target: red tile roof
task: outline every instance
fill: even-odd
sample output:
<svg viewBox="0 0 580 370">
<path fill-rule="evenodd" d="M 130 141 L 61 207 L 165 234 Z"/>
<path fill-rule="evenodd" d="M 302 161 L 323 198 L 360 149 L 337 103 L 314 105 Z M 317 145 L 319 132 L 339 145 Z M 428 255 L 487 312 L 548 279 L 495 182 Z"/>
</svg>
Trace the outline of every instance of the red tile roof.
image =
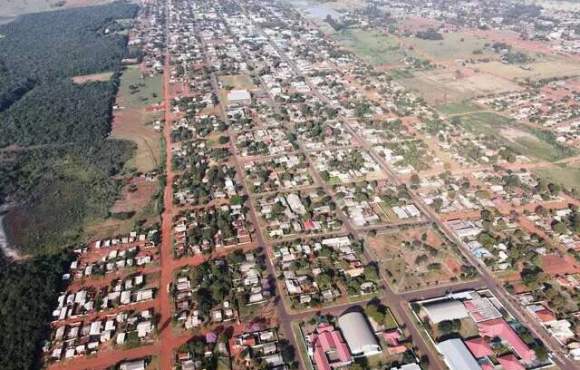
<svg viewBox="0 0 580 370">
<path fill-rule="evenodd" d="M 506 321 L 502 318 L 489 320 L 478 323 L 478 327 L 481 335 L 485 337 L 500 337 L 503 341 L 508 342 L 516 353 L 525 361 L 529 362 L 535 359 L 535 352 L 525 343 L 523 341 Z"/>
<path fill-rule="evenodd" d="M 312 341 L 314 349 L 314 361 L 316 364 L 317 370 L 330 370 L 336 366 L 343 366 L 349 364 L 352 360 L 349 350 L 340 332 L 331 325 L 329 324 L 322 324 L 317 327 L 317 332 L 313 334 Z M 327 355 L 328 352 L 335 352 L 337 357 L 331 364 Z"/>
<path fill-rule="evenodd" d="M 487 341 L 480 337 L 479 337 L 468 340 L 465 341 L 465 344 L 476 358 L 481 358 L 492 355 L 493 353 Z"/>
<path fill-rule="evenodd" d="M 508 354 L 510 355 L 505 355 L 501 357 L 496 358 L 505 370 L 525 370 L 525 367 L 521 365 L 517 359 L 513 354 Z"/>
</svg>

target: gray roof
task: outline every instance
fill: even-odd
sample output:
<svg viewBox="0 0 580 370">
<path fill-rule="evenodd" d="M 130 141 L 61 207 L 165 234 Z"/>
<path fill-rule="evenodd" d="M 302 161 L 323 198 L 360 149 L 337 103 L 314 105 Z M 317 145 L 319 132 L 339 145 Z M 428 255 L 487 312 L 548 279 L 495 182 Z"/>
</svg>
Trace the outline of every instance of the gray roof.
<svg viewBox="0 0 580 370">
<path fill-rule="evenodd" d="M 453 338 L 440 342 L 437 346 L 439 350 L 443 355 L 445 361 L 451 370 L 481 370 L 481 368 L 462 340 L 457 338 Z"/>
<path fill-rule="evenodd" d="M 365 316 L 359 312 L 350 312 L 339 317 L 338 321 L 338 325 L 341 330 L 344 337 L 353 356 L 366 356 L 374 354 L 381 351 L 380 346 L 368 323 Z"/>
<path fill-rule="evenodd" d="M 436 324 L 442 321 L 449 320 L 460 319 L 468 317 L 468 313 L 464 305 L 461 301 L 455 300 L 441 300 L 431 303 L 426 303 L 423 305 L 424 309 L 427 313 L 432 323 Z"/>
</svg>

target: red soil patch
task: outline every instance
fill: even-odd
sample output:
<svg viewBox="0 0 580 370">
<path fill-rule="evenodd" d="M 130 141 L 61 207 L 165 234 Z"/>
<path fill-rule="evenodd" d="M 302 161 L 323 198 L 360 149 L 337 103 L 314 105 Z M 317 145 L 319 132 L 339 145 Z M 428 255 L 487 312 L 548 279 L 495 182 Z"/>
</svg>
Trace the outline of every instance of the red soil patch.
<svg viewBox="0 0 580 370">
<path fill-rule="evenodd" d="M 112 213 L 129 212 L 137 211 L 145 207 L 151 200 L 157 189 L 157 181 L 152 181 L 142 177 L 137 177 L 130 180 L 123 190 L 122 198 L 115 203 L 112 208 Z M 130 189 L 136 189 L 133 191 Z"/>
<path fill-rule="evenodd" d="M 580 266 L 572 257 L 567 255 L 562 257 L 558 255 L 547 255 L 541 257 L 541 266 L 545 273 L 552 275 L 559 275 L 580 273 Z"/>
</svg>

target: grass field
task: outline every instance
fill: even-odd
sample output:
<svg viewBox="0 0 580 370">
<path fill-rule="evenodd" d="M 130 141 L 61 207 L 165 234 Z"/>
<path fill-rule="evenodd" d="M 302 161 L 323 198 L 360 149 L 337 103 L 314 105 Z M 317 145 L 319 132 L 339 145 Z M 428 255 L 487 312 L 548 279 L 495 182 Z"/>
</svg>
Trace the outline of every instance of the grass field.
<svg viewBox="0 0 580 370">
<path fill-rule="evenodd" d="M 238 74 L 236 75 L 227 75 L 219 76 L 219 80 L 223 85 L 223 87 L 230 87 L 234 89 L 239 89 L 252 90 L 257 88 L 250 77 L 244 74 Z"/>
<path fill-rule="evenodd" d="M 504 140 L 505 144 L 523 155 L 534 158 L 550 161 L 554 161 L 559 160 L 567 156 L 556 143 L 551 142 L 542 135 L 540 130 L 534 130 L 522 125 L 511 119 L 492 112 L 478 112 L 460 115 L 462 124 L 469 130 L 477 134 L 494 135 Z"/>
<path fill-rule="evenodd" d="M 537 169 L 533 170 L 536 174 L 549 180 L 552 182 L 558 183 L 569 189 L 576 189 L 576 191 L 580 191 L 580 168 L 576 167 L 567 166 L 558 167 Z"/>
<path fill-rule="evenodd" d="M 131 66 L 122 74 L 117 103 L 123 108 L 115 112 L 113 124 L 112 135 L 115 138 L 131 140 L 137 144 L 137 150 L 133 158 L 127 163 L 126 167 L 145 173 L 155 169 L 159 166 L 161 155 L 160 141 L 161 133 L 153 129 L 151 123 L 161 118 L 161 113 L 155 112 L 149 112 L 146 108 L 148 104 L 161 102 L 162 92 L 162 80 L 160 75 L 142 80 L 140 71 L 137 66 Z M 140 87 L 138 93 L 132 93 L 131 85 L 135 86 L 143 82 L 145 86 Z M 144 100 L 143 96 L 151 96 L 156 94 L 156 98 Z"/>
<path fill-rule="evenodd" d="M 519 65 L 505 64 L 498 62 L 494 62 L 479 64 L 476 66 L 481 71 L 490 73 L 502 78 L 523 80 L 527 78 L 531 80 L 536 80 L 557 77 L 580 75 L 580 63 L 562 58 L 556 57 L 551 58 L 533 63 L 529 63 L 531 70 L 523 70 Z"/>
<path fill-rule="evenodd" d="M 437 108 L 440 112 L 448 115 L 463 114 L 474 112 L 482 110 L 483 109 L 474 104 L 468 101 L 458 101 L 460 102 L 455 102 L 447 104 L 442 105 Z"/>
<path fill-rule="evenodd" d="M 413 78 L 404 78 L 399 80 L 402 85 L 422 96 L 429 103 L 435 105 L 443 105 L 460 102 L 466 99 L 474 98 L 478 96 L 513 91 L 522 90 L 519 86 L 513 82 L 503 78 L 498 77 L 488 73 L 477 72 L 458 78 L 454 70 L 437 70 L 422 72 L 415 72 Z"/>
<path fill-rule="evenodd" d="M 379 31 L 368 31 L 360 29 L 349 29 L 335 33 L 334 36 L 339 43 L 346 48 L 372 65 L 393 64 L 400 64 L 403 54 L 400 49 L 398 41 L 393 37 L 385 35 Z"/>
<path fill-rule="evenodd" d="M 443 33 L 443 40 L 425 40 L 417 38 L 402 38 L 402 41 L 408 49 L 412 48 L 411 52 L 422 58 L 426 57 L 432 60 L 443 62 L 444 61 L 452 61 L 458 59 L 463 59 L 487 57 L 498 57 L 487 50 L 478 55 L 474 55 L 473 51 L 482 49 L 488 40 L 464 33 L 459 32 L 457 33 Z"/>
<path fill-rule="evenodd" d="M 121 77 L 121 84 L 119 90 L 119 94 L 122 98 L 119 104 L 127 108 L 139 108 L 154 104 L 159 104 L 162 100 L 162 78 L 161 74 L 157 74 L 152 77 L 141 77 L 141 72 L 137 65 L 131 65 L 126 68 Z"/>
</svg>

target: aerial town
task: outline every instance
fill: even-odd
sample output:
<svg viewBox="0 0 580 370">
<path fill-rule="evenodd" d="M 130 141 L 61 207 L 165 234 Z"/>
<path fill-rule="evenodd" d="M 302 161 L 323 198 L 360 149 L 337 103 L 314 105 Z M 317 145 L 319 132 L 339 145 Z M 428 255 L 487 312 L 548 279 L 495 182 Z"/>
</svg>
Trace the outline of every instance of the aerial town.
<svg viewBox="0 0 580 370">
<path fill-rule="evenodd" d="M 148 117 L 142 126 L 158 153 L 153 166 L 138 154 L 130 163 L 136 168 L 112 210 L 118 222 L 92 228 L 92 236 L 74 247 L 61 279 L 63 288 L 51 304 L 51 322 L 42 344 L 40 368 L 51 370 L 106 369 L 133 370 L 357 369 L 404 370 L 572 370 L 580 368 L 580 11 L 578 2 L 495 0 L 442 1 L 355 0 L 139 0 L 139 10 L 126 33 L 129 47 L 139 51 L 138 58 L 127 58 L 113 114 L 112 136 L 139 137 L 145 133 L 122 129 L 127 122 Z M 126 92 L 123 82 L 129 72 L 136 75 Z M 135 214 L 144 221 L 130 223 Z"/>
</svg>

